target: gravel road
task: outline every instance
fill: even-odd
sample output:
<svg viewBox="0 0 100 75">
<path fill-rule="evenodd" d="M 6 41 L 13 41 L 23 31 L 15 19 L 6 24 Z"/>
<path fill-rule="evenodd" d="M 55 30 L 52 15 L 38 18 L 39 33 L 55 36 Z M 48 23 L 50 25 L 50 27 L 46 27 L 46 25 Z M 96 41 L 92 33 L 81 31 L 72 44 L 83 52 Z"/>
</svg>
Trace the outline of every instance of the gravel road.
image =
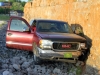
<svg viewBox="0 0 100 75">
<path fill-rule="evenodd" d="M 10 49 L 6 48 L 5 43 L 5 37 L 7 25 L 6 23 L 1 29 L 0 27 L 0 75 L 80 75 L 81 70 L 79 66 L 77 66 L 77 67 L 72 64 L 68 63 L 60 62 L 53 62 L 49 61 L 42 63 L 44 64 L 39 65 L 35 65 L 34 62 L 33 58 L 33 54 L 27 51 L 23 51 L 14 49 Z"/>
</svg>

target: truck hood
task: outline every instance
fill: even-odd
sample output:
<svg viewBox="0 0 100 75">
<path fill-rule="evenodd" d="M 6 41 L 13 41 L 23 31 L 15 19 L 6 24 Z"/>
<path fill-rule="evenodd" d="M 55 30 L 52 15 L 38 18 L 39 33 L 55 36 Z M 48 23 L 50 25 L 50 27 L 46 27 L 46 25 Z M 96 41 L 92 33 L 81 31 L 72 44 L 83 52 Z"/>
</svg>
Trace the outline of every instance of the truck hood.
<svg viewBox="0 0 100 75">
<path fill-rule="evenodd" d="M 61 41 L 66 42 L 64 41 L 69 42 L 85 42 L 86 40 L 86 39 L 78 35 L 69 33 L 57 33 L 51 32 L 53 33 L 49 32 L 39 32 L 36 34 L 42 38 L 42 39 L 46 39 L 54 41 Z"/>
</svg>

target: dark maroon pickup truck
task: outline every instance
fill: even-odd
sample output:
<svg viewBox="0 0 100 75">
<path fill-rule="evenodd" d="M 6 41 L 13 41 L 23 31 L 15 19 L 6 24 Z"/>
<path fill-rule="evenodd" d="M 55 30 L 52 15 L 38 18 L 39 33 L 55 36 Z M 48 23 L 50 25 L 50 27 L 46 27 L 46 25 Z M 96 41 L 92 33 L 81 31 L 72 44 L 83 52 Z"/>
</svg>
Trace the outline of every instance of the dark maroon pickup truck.
<svg viewBox="0 0 100 75">
<path fill-rule="evenodd" d="M 43 60 L 49 59 L 50 60 L 55 60 L 67 62 L 74 63 L 76 63 L 79 57 L 83 54 L 82 52 L 86 50 L 86 43 L 85 45 L 86 39 L 73 33 L 72 29 L 70 27 L 67 22 L 54 20 L 37 19 L 31 20 L 30 25 L 29 24 L 26 20 L 20 17 L 11 17 L 9 23 L 8 21 L 8 26 L 6 36 L 6 46 L 9 48 L 16 48 L 16 49 L 32 51 L 34 54 L 34 60 L 36 64 L 38 64 Z"/>
</svg>

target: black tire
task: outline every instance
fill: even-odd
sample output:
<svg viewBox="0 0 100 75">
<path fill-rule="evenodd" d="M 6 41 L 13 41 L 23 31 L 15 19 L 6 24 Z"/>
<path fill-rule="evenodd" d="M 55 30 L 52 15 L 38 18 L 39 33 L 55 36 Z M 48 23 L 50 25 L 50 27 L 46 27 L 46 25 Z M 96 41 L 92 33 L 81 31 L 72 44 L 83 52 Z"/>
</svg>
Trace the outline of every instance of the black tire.
<svg viewBox="0 0 100 75">
<path fill-rule="evenodd" d="M 38 65 L 42 63 L 41 59 L 34 54 L 34 62 L 37 66 Z"/>
<path fill-rule="evenodd" d="M 35 43 L 33 45 L 33 50 L 34 58 L 34 62 L 37 66 L 38 65 L 42 63 L 41 57 L 40 59 L 38 56 L 35 55 L 38 54 L 37 47 Z"/>
</svg>

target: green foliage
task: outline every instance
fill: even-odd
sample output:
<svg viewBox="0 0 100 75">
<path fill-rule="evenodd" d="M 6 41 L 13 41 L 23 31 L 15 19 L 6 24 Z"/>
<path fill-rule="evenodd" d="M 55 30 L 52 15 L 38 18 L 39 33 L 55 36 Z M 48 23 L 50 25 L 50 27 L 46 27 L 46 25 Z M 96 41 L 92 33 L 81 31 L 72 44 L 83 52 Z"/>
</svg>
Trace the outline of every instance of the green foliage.
<svg viewBox="0 0 100 75">
<path fill-rule="evenodd" d="M 8 23 L 6 21 L 2 21 L 2 23 L 0 23 L 0 30 L 3 26 L 4 25 Z"/>
<path fill-rule="evenodd" d="M 24 6 L 26 2 L 25 1 L 21 2 L 21 0 L 0 0 L 0 2 L 11 2 L 12 4 L 11 8 L 7 8 L 3 7 L 1 8 L 0 6 L 0 14 L 9 14 L 10 10 L 19 10 L 23 11 Z"/>
<path fill-rule="evenodd" d="M 7 15 L 0 15 L 0 20 L 9 20 L 10 17 Z"/>
<path fill-rule="evenodd" d="M 76 75 L 81 75 L 82 71 L 81 67 L 77 66 L 79 67 L 73 67 L 69 70 L 69 74 L 70 73 L 74 72 L 75 74 Z"/>
<path fill-rule="evenodd" d="M 0 8 L 0 14 L 9 14 L 10 9 L 8 8 Z"/>
<path fill-rule="evenodd" d="M 2 28 L 4 24 L 0 24 L 0 28 Z"/>
<path fill-rule="evenodd" d="M 79 66 L 78 68 L 77 66 L 76 75 L 80 75 L 82 72 L 81 68 Z"/>
<path fill-rule="evenodd" d="M 27 1 L 31 1 L 33 0 L 29 0 Z"/>
<path fill-rule="evenodd" d="M 24 7 L 26 3 L 27 2 L 21 2 L 22 6 Z"/>
<path fill-rule="evenodd" d="M 0 2 L 6 2 L 6 0 L 0 0 Z"/>
<path fill-rule="evenodd" d="M 8 2 L 6 1 L 11 2 L 21 2 L 21 0 L 0 0 L 0 2 Z"/>
<path fill-rule="evenodd" d="M 11 10 L 23 10 L 23 8 L 22 4 L 18 2 L 14 2 L 12 5 Z"/>
<path fill-rule="evenodd" d="M 0 14 L 1 14 L 5 13 L 4 8 L 0 8 Z"/>
<path fill-rule="evenodd" d="M 10 2 L 21 2 L 21 0 L 7 0 Z"/>
</svg>

